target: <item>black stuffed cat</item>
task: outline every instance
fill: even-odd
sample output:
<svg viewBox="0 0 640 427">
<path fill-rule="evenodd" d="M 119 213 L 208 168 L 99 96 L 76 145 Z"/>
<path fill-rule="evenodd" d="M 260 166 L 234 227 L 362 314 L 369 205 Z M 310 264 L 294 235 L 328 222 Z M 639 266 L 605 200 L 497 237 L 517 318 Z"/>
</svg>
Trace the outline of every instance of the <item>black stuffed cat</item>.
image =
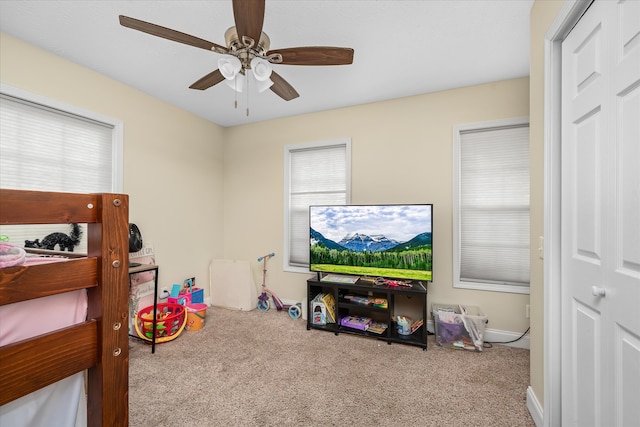
<svg viewBox="0 0 640 427">
<path fill-rule="evenodd" d="M 72 224 L 72 229 L 69 235 L 59 232 L 55 232 L 45 236 L 42 240 L 36 239 L 32 241 L 25 240 L 25 248 L 37 248 L 41 249 L 54 250 L 56 246 L 59 246 L 59 250 L 62 251 L 68 250 L 69 252 L 73 252 L 75 246 L 79 245 L 81 234 L 81 230 L 77 222 Z"/>
</svg>

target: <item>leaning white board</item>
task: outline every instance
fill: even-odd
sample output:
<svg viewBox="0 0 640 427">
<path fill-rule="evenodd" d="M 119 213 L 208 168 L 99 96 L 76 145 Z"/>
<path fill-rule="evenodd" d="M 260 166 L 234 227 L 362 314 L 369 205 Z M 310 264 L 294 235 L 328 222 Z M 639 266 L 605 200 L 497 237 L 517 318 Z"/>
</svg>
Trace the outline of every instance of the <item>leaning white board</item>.
<svg viewBox="0 0 640 427">
<path fill-rule="evenodd" d="M 257 305 L 257 290 L 252 273 L 250 263 L 242 260 L 212 260 L 210 267 L 210 286 L 211 304 L 214 306 L 246 311 L 253 310 Z"/>
</svg>

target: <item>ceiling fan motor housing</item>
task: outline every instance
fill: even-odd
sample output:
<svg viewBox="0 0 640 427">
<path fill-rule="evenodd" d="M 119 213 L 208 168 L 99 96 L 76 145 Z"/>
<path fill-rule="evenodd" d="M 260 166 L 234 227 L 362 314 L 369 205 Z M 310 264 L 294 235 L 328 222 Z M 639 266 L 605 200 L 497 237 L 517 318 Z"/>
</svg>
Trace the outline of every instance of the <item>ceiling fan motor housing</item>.
<svg viewBox="0 0 640 427">
<path fill-rule="evenodd" d="M 224 36 L 226 45 L 230 51 L 241 50 L 247 48 L 251 48 L 256 51 L 259 56 L 265 56 L 270 47 L 270 39 L 265 32 L 261 32 L 261 36 L 256 45 L 255 41 L 246 35 L 241 39 L 238 35 L 236 27 L 234 26 L 227 29 Z M 248 42 L 246 44 L 242 41 Z"/>
</svg>

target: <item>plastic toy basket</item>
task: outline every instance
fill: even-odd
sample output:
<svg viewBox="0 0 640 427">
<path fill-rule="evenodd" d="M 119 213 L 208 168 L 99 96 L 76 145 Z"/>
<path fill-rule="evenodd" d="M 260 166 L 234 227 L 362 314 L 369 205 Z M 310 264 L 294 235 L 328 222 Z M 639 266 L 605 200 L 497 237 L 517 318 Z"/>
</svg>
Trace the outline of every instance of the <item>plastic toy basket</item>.
<svg viewBox="0 0 640 427">
<path fill-rule="evenodd" d="M 161 343 L 170 341 L 178 337 L 185 327 L 187 319 L 186 309 L 183 305 L 172 303 L 157 303 L 156 320 L 156 326 L 155 343 Z M 152 341 L 153 335 L 153 306 L 143 308 L 139 311 L 136 317 L 135 328 L 139 337 L 148 341 Z"/>
</svg>

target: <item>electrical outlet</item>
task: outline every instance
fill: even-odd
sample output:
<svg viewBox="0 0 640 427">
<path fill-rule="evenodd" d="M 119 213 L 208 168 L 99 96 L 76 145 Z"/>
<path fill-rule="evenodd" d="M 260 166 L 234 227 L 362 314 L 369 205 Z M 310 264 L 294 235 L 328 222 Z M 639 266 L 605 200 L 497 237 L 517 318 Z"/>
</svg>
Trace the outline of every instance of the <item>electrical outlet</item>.
<svg viewBox="0 0 640 427">
<path fill-rule="evenodd" d="M 159 299 L 165 299 L 169 297 L 170 295 L 170 293 L 168 289 L 169 288 L 163 287 L 161 290 L 159 297 Z"/>
<path fill-rule="evenodd" d="M 530 318 L 530 304 L 526 304 L 525 308 L 525 312 L 526 318 Z"/>
</svg>

